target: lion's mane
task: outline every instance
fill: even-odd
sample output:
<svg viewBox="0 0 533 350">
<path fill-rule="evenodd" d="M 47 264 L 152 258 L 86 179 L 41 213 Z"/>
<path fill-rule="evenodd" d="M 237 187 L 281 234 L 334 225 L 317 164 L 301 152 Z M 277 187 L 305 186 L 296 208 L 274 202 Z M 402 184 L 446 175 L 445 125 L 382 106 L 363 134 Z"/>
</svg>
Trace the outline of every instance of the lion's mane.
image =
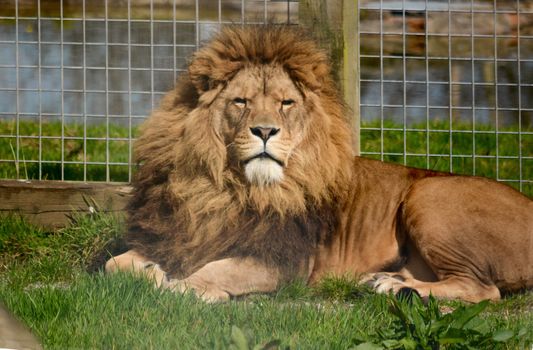
<svg viewBox="0 0 533 350">
<path fill-rule="evenodd" d="M 180 78 L 175 88 L 164 97 L 160 106 L 146 122 L 136 143 L 136 160 L 140 165 L 134 180 L 134 195 L 129 206 L 129 224 L 126 238 L 130 248 L 159 263 L 165 271 L 176 277 L 185 277 L 208 262 L 226 257 L 251 256 L 278 267 L 289 276 L 305 264 L 320 241 L 328 238 L 320 232 L 331 232 L 336 220 L 337 199 L 345 196 L 351 173 L 352 155 L 350 130 L 344 115 L 344 108 L 334 83 L 331 78 L 327 55 L 298 29 L 284 26 L 231 26 L 225 28 L 211 41 L 193 56 L 187 73 Z M 280 184 L 259 187 L 246 182 L 228 163 L 226 147 L 217 135 L 216 126 L 209 112 L 210 103 L 239 70 L 250 65 L 270 65 L 281 65 L 305 97 L 306 110 L 313 119 L 305 138 L 291 156 L 291 162 Z"/>
</svg>

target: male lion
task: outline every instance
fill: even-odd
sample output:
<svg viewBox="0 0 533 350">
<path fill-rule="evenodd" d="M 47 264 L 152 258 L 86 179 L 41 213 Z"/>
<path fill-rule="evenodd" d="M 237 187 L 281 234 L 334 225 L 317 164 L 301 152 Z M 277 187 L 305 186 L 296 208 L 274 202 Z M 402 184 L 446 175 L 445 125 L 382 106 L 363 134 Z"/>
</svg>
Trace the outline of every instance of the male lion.
<svg viewBox="0 0 533 350">
<path fill-rule="evenodd" d="M 389 164 L 352 156 L 350 129 L 342 102 L 332 80 L 327 56 L 299 30 L 290 27 L 253 26 L 249 27 L 228 27 L 194 55 L 187 72 L 146 123 L 136 146 L 137 161 L 141 164 L 134 182 L 134 195 L 129 206 L 129 224 L 126 239 L 131 250 L 107 261 L 106 271 L 129 270 L 149 274 L 159 286 L 182 292 L 189 288 L 205 300 L 214 301 L 254 292 L 272 292 L 285 281 L 300 277 L 312 283 L 327 275 L 362 275 L 379 292 L 398 291 L 403 288 L 415 289 L 420 295 L 475 301 L 500 298 L 500 290 L 513 291 L 533 287 L 533 201 L 511 188 L 488 179 L 453 175 Z"/>
</svg>

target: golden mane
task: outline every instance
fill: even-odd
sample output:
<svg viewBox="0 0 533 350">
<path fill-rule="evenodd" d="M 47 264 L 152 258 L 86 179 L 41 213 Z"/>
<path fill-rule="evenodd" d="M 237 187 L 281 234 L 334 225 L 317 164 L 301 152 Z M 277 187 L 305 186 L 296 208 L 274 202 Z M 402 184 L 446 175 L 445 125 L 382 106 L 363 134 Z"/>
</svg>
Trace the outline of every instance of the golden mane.
<svg viewBox="0 0 533 350">
<path fill-rule="evenodd" d="M 173 275 L 187 275 L 207 262 L 226 256 L 244 254 L 255 255 L 270 264 L 291 266 L 285 260 L 303 261 L 321 238 L 316 236 L 320 225 L 331 225 L 334 220 L 334 198 L 342 198 L 351 174 L 352 152 L 349 126 L 344 116 L 344 107 L 330 76 L 328 56 L 298 29 L 285 26 L 232 26 L 224 28 L 216 37 L 193 56 L 187 73 L 180 78 L 175 89 L 165 96 L 159 109 L 155 111 L 142 128 L 141 136 L 136 144 L 136 159 L 141 165 L 134 180 L 135 193 L 129 207 L 129 229 L 127 240 L 132 248 L 158 262 Z M 291 157 L 291 166 L 287 168 L 285 179 L 281 184 L 261 188 L 242 181 L 227 164 L 226 147 L 217 135 L 209 110 L 210 104 L 238 71 L 249 65 L 279 65 L 285 70 L 305 97 L 306 112 L 316 116 L 305 138 Z M 281 257 L 276 251 L 284 251 Z"/>
</svg>

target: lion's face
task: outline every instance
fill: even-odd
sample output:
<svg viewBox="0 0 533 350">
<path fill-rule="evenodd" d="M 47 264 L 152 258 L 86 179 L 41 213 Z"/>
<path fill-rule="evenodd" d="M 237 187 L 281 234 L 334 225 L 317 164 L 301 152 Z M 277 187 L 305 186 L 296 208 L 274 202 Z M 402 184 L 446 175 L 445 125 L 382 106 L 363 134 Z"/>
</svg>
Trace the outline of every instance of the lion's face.
<svg viewBox="0 0 533 350">
<path fill-rule="evenodd" d="M 303 95 L 285 71 L 281 67 L 274 65 L 264 65 L 262 66 L 250 66 L 240 70 L 222 91 L 212 105 L 217 110 L 222 111 L 219 133 L 226 145 L 228 157 L 233 166 L 243 172 L 247 181 L 254 185 L 263 186 L 272 185 L 283 181 L 285 169 L 290 166 L 291 154 L 301 141 L 304 135 L 309 118 L 305 112 Z"/>
</svg>

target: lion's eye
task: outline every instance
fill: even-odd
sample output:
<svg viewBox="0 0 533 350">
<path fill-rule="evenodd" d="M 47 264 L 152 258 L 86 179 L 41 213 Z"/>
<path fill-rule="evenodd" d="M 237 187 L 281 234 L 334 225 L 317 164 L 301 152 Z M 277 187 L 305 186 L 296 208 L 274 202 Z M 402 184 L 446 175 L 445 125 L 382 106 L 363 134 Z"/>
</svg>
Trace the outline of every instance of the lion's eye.
<svg viewBox="0 0 533 350">
<path fill-rule="evenodd" d="M 233 103 L 238 107 L 240 108 L 244 108 L 246 106 L 247 100 L 244 98 L 243 98 L 238 97 L 233 99 Z"/>
<path fill-rule="evenodd" d="M 286 99 L 281 102 L 283 108 L 287 108 L 292 106 L 295 102 L 294 100 L 290 99 Z"/>
</svg>

